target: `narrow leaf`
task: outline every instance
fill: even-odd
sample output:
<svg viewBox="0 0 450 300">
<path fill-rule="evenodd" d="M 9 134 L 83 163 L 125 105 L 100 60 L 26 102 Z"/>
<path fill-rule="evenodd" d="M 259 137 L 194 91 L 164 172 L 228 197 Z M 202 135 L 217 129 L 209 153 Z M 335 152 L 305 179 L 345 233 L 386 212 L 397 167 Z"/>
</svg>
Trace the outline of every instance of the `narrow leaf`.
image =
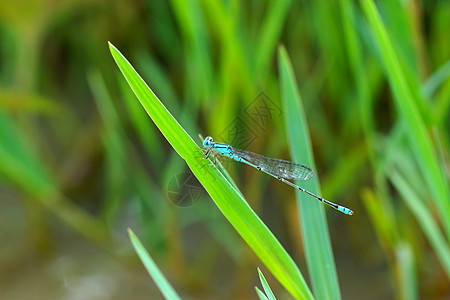
<svg viewBox="0 0 450 300">
<path fill-rule="evenodd" d="M 182 157 L 224 215 L 273 274 L 295 298 L 311 299 L 312 295 L 299 270 L 291 258 L 273 235 L 231 184 L 212 163 L 201 158 L 201 150 L 169 112 L 130 64 L 114 46 L 110 43 L 110 50 L 118 66 L 139 100 L 153 121 L 178 154 Z"/>
<path fill-rule="evenodd" d="M 336 269 L 330 241 L 324 209 L 324 204 L 304 193 L 297 191 L 297 199 L 300 215 L 302 234 L 304 241 L 306 258 L 315 296 L 319 299 L 341 299 Z M 303 163 L 314 168 L 314 162 L 306 117 L 301 106 L 301 100 L 292 68 L 288 55 L 284 48 L 280 46 L 279 53 L 279 63 L 280 83 L 284 109 L 286 113 L 286 125 L 292 156 L 294 161 Z M 302 187 L 320 196 L 320 190 L 317 177 L 313 182 L 302 182 Z M 347 217 L 342 214 L 342 218 Z M 338 213 L 336 210 L 332 213 Z"/>
<path fill-rule="evenodd" d="M 129 237 L 136 252 L 150 275 L 154 281 L 165 298 L 170 300 L 174 300 L 181 299 L 160 270 L 149 254 L 140 241 L 136 236 L 130 228 L 128 230 Z"/>
<path fill-rule="evenodd" d="M 258 267 L 258 272 L 261 283 L 265 292 L 265 293 L 270 300 L 276 300 L 276 299 L 273 293 L 264 276 L 260 269 Z"/>
</svg>

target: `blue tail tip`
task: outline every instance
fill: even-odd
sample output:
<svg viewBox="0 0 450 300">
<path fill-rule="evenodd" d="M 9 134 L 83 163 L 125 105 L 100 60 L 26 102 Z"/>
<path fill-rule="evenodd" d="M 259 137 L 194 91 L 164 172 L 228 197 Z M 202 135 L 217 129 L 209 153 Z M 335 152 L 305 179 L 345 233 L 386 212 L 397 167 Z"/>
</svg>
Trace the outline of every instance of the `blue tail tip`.
<svg viewBox="0 0 450 300">
<path fill-rule="evenodd" d="M 349 215 L 353 215 L 353 211 L 352 210 L 345 207 L 339 206 L 338 210 L 345 214 Z"/>
</svg>

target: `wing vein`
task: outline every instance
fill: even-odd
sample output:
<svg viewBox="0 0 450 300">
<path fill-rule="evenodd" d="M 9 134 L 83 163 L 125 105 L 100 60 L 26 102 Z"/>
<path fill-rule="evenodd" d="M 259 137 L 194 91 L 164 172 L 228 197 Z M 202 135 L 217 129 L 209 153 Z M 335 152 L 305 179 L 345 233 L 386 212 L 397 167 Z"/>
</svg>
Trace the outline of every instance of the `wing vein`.
<svg viewBox="0 0 450 300">
<path fill-rule="evenodd" d="M 233 149 L 233 153 L 254 164 L 260 167 L 265 171 L 285 179 L 296 180 L 308 180 L 314 177 L 314 172 L 310 167 L 297 163 L 280 159 L 271 158 L 260 155 L 249 151 L 238 149 Z"/>
</svg>

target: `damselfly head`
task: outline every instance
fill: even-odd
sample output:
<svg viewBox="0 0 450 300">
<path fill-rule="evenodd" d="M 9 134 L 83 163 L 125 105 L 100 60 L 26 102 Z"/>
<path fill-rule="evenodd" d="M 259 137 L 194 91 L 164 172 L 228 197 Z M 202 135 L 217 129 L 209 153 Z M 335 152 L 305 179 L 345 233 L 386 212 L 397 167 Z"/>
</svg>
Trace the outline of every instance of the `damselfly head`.
<svg viewBox="0 0 450 300">
<path fill-rule="evenodd" d="M 207 136 L 203 142 L 203 146 L 209 148 L 207 147 L 211 147 L 213 144 L 213 138 L 209 136 L 208 137 Z"/>
</svg>

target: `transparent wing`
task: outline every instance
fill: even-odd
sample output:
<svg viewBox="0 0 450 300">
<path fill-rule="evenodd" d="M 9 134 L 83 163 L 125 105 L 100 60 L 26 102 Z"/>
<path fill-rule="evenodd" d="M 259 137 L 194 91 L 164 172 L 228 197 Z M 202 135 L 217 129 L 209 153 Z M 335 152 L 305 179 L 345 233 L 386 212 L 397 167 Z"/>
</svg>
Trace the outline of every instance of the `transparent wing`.
<svg viewBox="0 0 450 300">
<path fill-rule="evenodd" d="M 314 177 L 315 174 L 311 168 L 307 166 L 293 162 L 284 160 L 265 157 L 261 155 L 251 152 L 243 150 L 233 148 L 234 154 L 260 167 L 265 171 L 285 179 L 298 180 L 308 180 Z"/>
</svg>

